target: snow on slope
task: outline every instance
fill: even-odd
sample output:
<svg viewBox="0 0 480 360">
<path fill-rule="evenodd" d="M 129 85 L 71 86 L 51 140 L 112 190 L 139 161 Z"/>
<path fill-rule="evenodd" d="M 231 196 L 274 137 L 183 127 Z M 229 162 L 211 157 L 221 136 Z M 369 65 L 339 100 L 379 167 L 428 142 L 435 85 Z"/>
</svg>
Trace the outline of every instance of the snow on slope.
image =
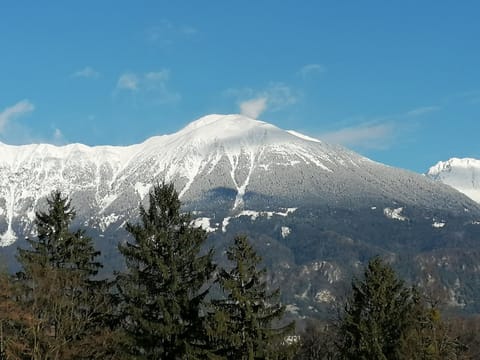
<svg viewBox="0 0 480 360">
<path fill-rule="evenodd" d="M 417 203 L 423 206 L 458 209 L 474 208 L 449 187 L 434 182 L 419 175 L 379 164 L 342 147 L 328 144 L 295 132 L 283 130 L 271 124 L 239 115 L 208 115 L 197 120 L 174 134 L 153 137 L 140 144 L 123 147 L 107 146 L 92 147 L 76 144 L 59 147 L 43 144 L 19 146 L 0 145 L 0 246 L 9 246 L 21 235 L 28 236 L 32 229 L 33 214 L 42 204 L 43 199 L 53 190 L 57 189 L 70 196 L 77 211 L 77 218 L 85 225 L 103 231 L 110 227 L 116 228 L 137 214 L 138 201 L 143 201 L 153 183 L 162 181 L 173 182 L 184 204 L 200 211 L 221 212 L 224 220 L 218 219 L 224 229 L 229 220 L 246 211 L 274 211 L 283 208 L 296 207 L 307 202 L 353 207 L 373 202 L 390 206 L 386 201 L 402 204 Z"/>
<path fill-rule="evenodd" d="M 469 158 L 453 158 L 446 161 L 440 161 L 429 169 L 426 175 L 434 180 L 438 180 L 454 188 L 463 193 L 480 204 L 480 160 Z"/>
<path fill-rule="evenodd" d="M 244 197 L 253 171 L 257 166 L 267 168 L 272 164 L 261 164 L 260 157 L 267 146 L 280 155 L 291 158 L 290 165 L 294 165 L 300 161 L 310 162 L 327 170 L 328 156 L 322 159 L 311 154 L 301 143 L 305 141 L 300 134 L 293 135 L 267 123 L 238 115 L 210 115 L 198 119 L 175 134 L 153 137 L 140 144 L 125 147 L 105 146 L 90 147 L 82 144 L 72 144 L 60 147 L 44 144 L 13 146 L 0 143 L 0 215 L 5 218 L 4 230 L 0 240 L 0 246 L 10 245 L 17 239 L 12 226 L 15 219 L 20 219 L 26 229 L 32 220 L 24 214 L 35 212 L 39 200 L 49 195 L 52 190 L 58 189 L 67 194 L 77 194 L 82 206 L 103 213 L 116 202 L 126 202 L 131 200 L 121 198 L 128 190 L 137 195 L 140 200 L 144 198 L 155 179 L 175 182 L 181 198 L 186 196 L 193 183 L 216 169 L 221 164 L 228 169 L 228 175 L 219 185 L 233 187 L 237 193 L 233 208 L 239 209 L 243 207 Z M 282 164 L 285 159 L 278 159 Z"/>
</svg>

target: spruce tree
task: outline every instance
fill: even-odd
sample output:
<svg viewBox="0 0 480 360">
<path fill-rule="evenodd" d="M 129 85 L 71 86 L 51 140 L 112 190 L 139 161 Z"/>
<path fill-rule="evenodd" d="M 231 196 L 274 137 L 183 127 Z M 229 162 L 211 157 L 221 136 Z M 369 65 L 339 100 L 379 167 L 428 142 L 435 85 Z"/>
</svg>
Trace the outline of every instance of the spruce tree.
<svg viewBox="0 0 480 360">
<path fill-rule="evenodd" d="M 123 302 L 122 311 L 125 317 L 123 324 L 128 340 L 125 348 L 131 358 L 144 359 L 194 359 L 200 356 L 202 342 L 202 307 L 209 288 L 208 286 L 215 268 L 212 262 L 213 250 L 202 253 L 202 248 L 207 236 L 205 230 L 191 226 L 191 214 L 181 212 L 181 204 L 173 185 L 164 183 L 153 187 L 149 194 L 149 205 L 147 209 L 140 204 L 140 222 L 136 224 L 128 223 L 126 229 L 132 236 L 134 241 L 119 245 L 119 250 L 126 260 L 127 271 L 117 277 L 120 296 Z"/>
<path fill-rule="evenodd" d="M 18 249 L 18 259 L 23 269 L 18 275 L 23 286 L 20 299 L 25 307 L 31 310 L 33 317 L 30 328 L 25 331 L 26 337 L 30 344 L 29 355 L 35 359 L 45 358 L 58 359 L 79 358 L 80 345 L 89 337 L 97 335 L 103 314 L 99 307 L 104 304 L 106 286 L 105 282 L 91 280 L 102 265 L 94 259 L 100 254 L 94 248 L 92 240 L 83 230 L 71 231 L 70 226 L 75 216 L 75 212 L 68 197 L 63 197 L 59 191 L 55 191 L 47 200 L 47 212 L 36 212 L 36 220 L 37 238 L 27 239 L 32 249 Z"/>
<path fill-rule="evenodd" d="M 27 241 L 30 245 L 32 249 L 18 249 L 19 253 L 18 258 L 28 276 L 28 268 L 33 265 L 38 265 L 44 267 L 49 267 L 59 269 L 70 269 L 78 271 L 87 280 L 92 276 L 97 274 L 101 264 L 94 259 L 101 254 L 94 249 L 93 243 L 91 238 L 87 236 L 83 230 L 71 231 L 70 226 L 75 217 L 75 212 L 68 197 L 63 197 L 60 191 L 54 191 L 47 200 L 48 211 L 44 212 L 40 211 L 36 213 L 35 225 L 37 232 L 37 237 L 32 239 L 28 237 Z"/>
<path fill-rule="evenodd" d="M 405 285 L 396 275 L 393 269 L 378 257 L 374 257 L 368 264 L 362 281 L 354 281 L 352 285 L 352 293 L 346 304 L 343 318 L 340 325 L 340 352 L 343 359 L 368 360 L 387 360 L 404 359 L 402 352 L 402 341 L 412 328 L 416 320 L 414 316 L 418 298 L 413 290 Z"/>
<path fill-rule="evenodd" d="M 279 302 L 279 290 L 268 291 L 266 280 L 266 270 L 258 268 L 261 260 L 248 241 L 247 236 L 236 236 L 233 245 L 227 250 L 227 257 L 234 266 L 229 270 L 221 270 L 217 280 L 225 295 L 223 299 L 211 301 L 215 310 L 210 323 L 209 334 L 212 340 L 215 354 L 224 359 L 235 359 L 246 360 L 283 358 L 280 354 L 276 353 L 275 348 L 284 343 L 285 338 L 293 329 L 294 323 L 283 326 L 274 327 L 275 321 L 281 320 L 285 308 Z"/>
</svg>

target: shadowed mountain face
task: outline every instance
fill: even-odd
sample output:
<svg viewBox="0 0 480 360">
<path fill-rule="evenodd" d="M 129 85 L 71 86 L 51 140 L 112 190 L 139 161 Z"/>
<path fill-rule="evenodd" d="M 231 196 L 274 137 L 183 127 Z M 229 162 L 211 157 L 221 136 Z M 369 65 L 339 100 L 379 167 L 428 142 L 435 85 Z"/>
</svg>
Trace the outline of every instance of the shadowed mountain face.
<svg viewBox="0 0 480 360">
<path fill-rule="evenodd" d="M 284 131 L 270 124 L 237 115 L 210 115 L 197 120 L 175 134 L 151 138 L 141 144 L 124 147 L 92 147 L 76 144 L 60 147 L 45 145 L 10 146 L 0 143 L 0 244 L 9 259 L 17 246 L 25 246 L 24 237 L 33 235 L 34 211 L 42 207 L 46 196 L 56 188 L 70 196 L 77 211 L 77 225 L 86 226 L 102 251 L 108 269 L 122 267 L 115 244 L 125 239 L 124 223 L 136 220 L 138 202 L 144 201 L 152 183 L 164 181 L 174 183 L 186 210 L 192 211 L 195 223 L 211 233 L 209 242 L 221 252 L 237 232 L 249 234 L 271 270 L 272 281 L 281 286 L 290 311 L 300 315 L 325 312 L 334 302 L 351 276 L 370 256 L 381 254 L 386 256 L 413 281 L 439 287 L 454 307 L 476 311 L 475 303 L 480 297 L 474 290 L 466 290 L 473 285 L 476 257 L 469 250 L 478 249 L 480 208 L 478 204 L 450 187 L 424 176 L 379 164 L 339 146 L 333 146 L 291 131 Z"/>
</svg>

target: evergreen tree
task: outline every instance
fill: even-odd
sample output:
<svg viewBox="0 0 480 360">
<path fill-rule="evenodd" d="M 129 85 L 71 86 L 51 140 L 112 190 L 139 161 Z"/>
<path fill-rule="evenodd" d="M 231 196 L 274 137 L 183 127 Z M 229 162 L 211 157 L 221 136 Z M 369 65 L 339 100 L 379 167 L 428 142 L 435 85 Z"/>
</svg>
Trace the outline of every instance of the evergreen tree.
<svg viewBox="0 0 480 360">
<path fill-rule="evenodd" d="M 274 322 L 282 318 L 285 309 L 279 302 L 279 290 L 268 292 L 266 281 L 266 269 L 257 269 L 261 259 L 256 253 L 245 236 L 237 236 L 234 240 L 234 244 L 227 250 L 227 257 L 234 265 L 229 271 L 221 270 L 217 281 L 225 293 L 225 299 L 211 301 L 215 310 L 209 330 L 216 356 L 225 359 L 239 359 L 243 360 L 283 358 L 283 354 L 276 353 L 275 348 L 287 348 L 282 346 L 288 333 L 292 331 L 295 324 L 291 323 L 282 327 L 273 327 Z"/>
<path fill-rule="evenodd" d="M 340 351 L 343 359 L 368 360 L 384 360 L 405 359 L 402 355 L 402 340 L 412 327 L 415 321 L 412 317 L 417 299 L 411 288 L 405 286 L 403 282 L 396 275 L 392 268 L 383 262 L 380 258 L 376 257 L 370 261 L 365 272 L 363 281 L 354 281 L 352 285 L 353 292 L 346 304 L 345 311 L 340 328 Z"/>
<path fill-rule="evenodd" d="M 70 269 L 78 271 L 87 281 L 92 276 L 97 274 L 101 264 L 94 259 L 101 254 L 94 249 L 92 239 L 85 235 L 84 230 L 78 230 L 74 232 L 70 231 L 70 226 L 75 216 L 75 212 L 68 197 L 62 197 L 61 191 L 54 191 L 47 200 L 48 212 L 36 212 L 35 224 L 37 232 L 37 238 L 27 240 L 32 249 L 18 249 L 19 253 L 18 259 L 24 268 L 26 276 L 28 274 L 28 270 L 31 265 L 61 269 Z"/>
<path fill-rule="evenodd" d="M 31 310 L 33 317 L 30 328 L 26 329 L 26 337 L 29 342 L 29 352 L 32 359 L 57 359 L 80 358 L 81 345 L 88 337 L 97 336 L 103 314 L 107 288 L 105 282 L 91 280 L 102 265 L 94 259 L 100 254 L 94 248 L 92 240 L 81 230 L 72 232 L 69 228 L 75 216 L 75 212 L 68 198 L 63 196 L 59 191 L 55 191 L 47 201 L 47 212 L 37 212 L 35 223 L 38 236 L 33 239 L 28 239 L 32 249 L 19 249 L 18 259 L 23 268 L 22 272 L 18 274 L 23 286 L 20 299 L 25 307 Z"/>
<path fill-rule="evenodd" d="M 464 359 L 466 355 L 467 349 L 461 342 L 451 336 L 447 324 L 442 321 L 440 312 L 435 303 L 428 303 L 415 288 L 407 287 L 396 275 L 392 268 L 377 257 L 370 261 L 365 272 L 363 281 L 353 281 L 353 292 L 345 307 L 345 313 L 341 321 L 339 335 L 339 351 L 342 359 L 388 360 L 403 359 L 433 360 Z"/>
<path fill-rule="evenodd" d="M 207 237 L 205 230 L 191 226 L 191 216 L 180 211 L 181 204 L 173 185 L 164 183 L 153 187 L 149 194 L 149 209 L 140 206 L 140 223 L 134 224 L 128 223 L 126 229 L 133 237 L 134 241 L 119 246 L 119 250 L 126 260 L 127 272 L 118 276 L 119 293 L 123 301 L 122 313 L 125 317 L 123 324 L 128 340 L 125 348 L 132 358 L 143 359 L 194 359 L 200 356 L 202 341 L 202 307 L 208 291 L 208 285 L 215 267 L 212 262 L 213 250 L 201 255 L 201 248 Z"/>
</svg>

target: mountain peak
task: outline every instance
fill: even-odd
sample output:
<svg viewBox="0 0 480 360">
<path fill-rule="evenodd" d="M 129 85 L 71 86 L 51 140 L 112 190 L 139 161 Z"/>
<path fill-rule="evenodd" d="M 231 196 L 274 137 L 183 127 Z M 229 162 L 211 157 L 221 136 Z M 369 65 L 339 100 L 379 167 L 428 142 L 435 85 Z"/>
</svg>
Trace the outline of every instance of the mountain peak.
<svg viewBox="0 0 480 360">
<path fill-rule="evenodd" d="M 472 158 L 455 158 L 455 157 L 445 161 L 440 161 L 429 169 L 426 175 L 432 179 L 441 181 L 463 193 L 480 204 L 480 160 Z"/>
<path fill-rule="evenodd" d="M 187 125 L 185 129 L 189 129 L 191 130 L 200 128 L 206 126 L 215 125 L 219 125 L 227 123 L 236 123 L 240 122 L 249 123 L 247 122 L 260 124 L 264 123 L 264 122 L 239 114 L 210 114 L 202 117 L 194 121 Z"/>
<path fill-rule="evenodd" d="M 429 169 L 428 174 L 433 175 L 437 174 L 446 170 L 457 167 L 458 168 L 480 168 L 480 160 L 472 158 L 458 158 L 454 157 L 446 161 L 440 161 Z"/>
<path fill-rule="evenodd" d="M 251 131 L 252 129 L 265 127 L 274 128 L 274 126 L 265 122 L 253 119 L 243 115 L 237 114 L 210 114 L 202 117 L 192 122 L 180 131 L 179 133 L 186 133 L 195 132 L 199 133 L 204 132 L 211 137 L 217 138 L 228 137 L 234 135 L 240 135 L 245 132 Z"/>
</svg>

